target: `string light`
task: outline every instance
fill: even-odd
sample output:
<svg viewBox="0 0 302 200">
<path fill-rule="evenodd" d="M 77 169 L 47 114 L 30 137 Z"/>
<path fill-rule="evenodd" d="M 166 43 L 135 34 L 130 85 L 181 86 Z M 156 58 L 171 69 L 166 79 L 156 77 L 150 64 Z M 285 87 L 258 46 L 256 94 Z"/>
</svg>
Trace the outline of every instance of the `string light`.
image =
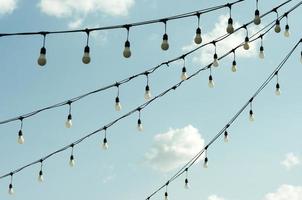
<svg viewBox="0 0 302 200">
<path fill-rule="evenodd" d="M 139 113 L 139 117 L 137 123 L 137 130 L 141 132 L 143 131 L 143 127 L 141 119 L 141 110 L 139 107 L 138 111 Z"/>
<path fill-rule="evenodd" d="M 24 144 L 25 140 L 24 138 L 22 128 L 23 130 L 23 119 L 21 116 L 20 121 L 20 129 L 18 133 L 18 140 L 17 140 L 19 144 Z"/>
<path fill-rule="evenodd" d="M 256 0 L 256 8 L 255 13 L 254 24 L 256 25 L 260 25 L 261 21 L 260 14 L 260 12 L 258 8 L 258 0 Z"/>
<path fill-rule="evenodd" d="M 214 88 L 215 84 L 212 76 L 212 70 L 210 66 L 210 71 L 209 80 L 208 84 L 209 88 Z"/>
<path fill-rule="evenodd" d="M 145 100 L 150 100 L 151 98 L 152 97 L 150 88 L 149 83 L 149 78 L 148 73 L 144 74 L 146 75 L 147 83 L 145 88 L 145 92 L 144 96 Z"/>
<path fill-rule="evenodd" d="M 204 162 L 203 166 L 204 168 L 208 168 L 208 161 L 207 150 L 208 146 L 206 146 L 205 148 L 205 152 L 204 150 L 205 154 Z"/>
<path fill-rule="evenodd" d="M 263 40 L 263 35 L 261 35 L 260 39 L 261 37 L 261 44 L 259 52 L 259 55 L 258 55 L 260 59 L 264 59 L 265 55 L 264 53 Z"/>
<path fill-rule="evenodd" d="M 288 16 L 286 13 L 285 18 L 286 16 L 286 22 L 284 34 L 285 37 L 289 37 L 290 35 L 289 27 L 288 22 Z"/>
<path fill-rule="evenodd" d="M 74 167 L 75 165 L 75 161 L 73 152 L 74 150 L 74 144 L 69 145 L 71 146 L 71 153 L 69 161 L 69 165 L 70 167 Z"/>
<path fill-rule="evenodd" d="M 250 98 L 250 104 L 249 102 L 250 106 L 249 117 L 249 121 L 252 122 L 255 120 L 254 114 L 252 106 L 253 97 L 251 100 Z"/>
<path fill-rule="evenodd" d="M 191 188 L 190 187 L 188 179 L 188 168 L 186 168 L 185 171 L 186 171 L 186 175 L 184 188 L 187 189 Z"/>
<path fill-rule="evenodd" d="M 231 69 L 232 72 L 236 72 L 237 70 L 236 56 L 235 50 L 233 50 L 233 56 L 234 56 Z"/>
<path fill-rule="evenodd" d="M 106 135 L 107 131 L 107 127 L 104 127 L 104 137 L 102 146 L 104 150 L 107 150 L 109 147 Z"/>
<path fill-rule="evenodd" d="M 67 103 L 69 107 L 69 113 L 67 117 L 67 119 L 65 123 L 65 127 L 67 128 L 71 128 L 72 126 L 72 122 L 71 107 L 71 102 L 70 101 Z"/>
<path fill-rule="evenodd" d="M 197 44 L 201 44 L 202 42 L 201 32 L 200 23 L 200 13 L 197 13 L 198 23 L 198 28 L 196 30 L 196 36 L 195 34 L 194 42 Z"/>
<path fill-rule="evenodd" d="M 275 10 L 277 17 L 275 24 L 275 29 L 274 29 L 276 33 L 280 33 L 281 31 L 280 21 L 278 16 L 278 12 L 277 9 Z"/>
<path fill-rule="evenodd" d="M 233 21 L 232 17 L 231 16 L 231 11 L 232 7 L 231 4 L 228 5 L 229 9 L 229 13 L 230 15 L 228 20 L 228 24 L 226 29 L 227 33 L 232 34 L 234 32 Z"/>
<path fill-rule="evenodd" d="M 167 31 L 166 33 L 167 27 L 167 20 L 165 19 L 161 21 L 164 23 L 164 27 L 165 31 L 163 36 L 163 40 L 161 45 L 161 49 L 165 51 L 169 49 L 168 36 Z"/>
<path fill-rule="evenodd" d="M 40 50 L 40 54 L 37 61 L 38 65 L 42 66 L 46 65 L 47 61 L 46 56 L 46 50 L 45 46 L 46 34 L 45 32 L 42 33 L 43 39 L 43 45 L 41 49 Z"/>
<path fill-rule="evenodd" d="M 279 82 L 279 78 L 278 71 L 276 71 L 275 75 L 277 80 L 275 93 L 278 97 L 279 96 L 281 95 L 281 91 Z"/>
<path fill-rule="evenodd" d="M 247 27 L 245 27 L 246 31 L 246 35 L 244 45 L 243 46 L 244 50 L 249 50 L 250 46 L 249 47 L 249 42 L 248 31 Z"/>
<path fill-rule="evenodd" d="M 87 37 L 86 45 L 84 49 L 84 53 L 82 58 L 82 62 L 85 64 L 89 64 L 91 60 L 90 56 L 90 52 L 89 41 L 90 32 L 87 28 L 86 31 L 85 30 Z"/>
<path fill-rule="evenodd" d="M 119 95 L 119 84 L 118 83 L 116 84 L 117 90 L 117 95 L 115 99 L 115 109 L 116 111 L 120 111 L 122 108 L 122 106 L 120 102 Z"/>
<path fill-rule="evenodd" d="M 214 48 L 215 46 L 215 51 L 213 57 L 213 65 L 214 67 L 218 67 L 219 65 L 218 56 L 216 50 L 216 44 L 217 43 L 213 42 Z"/>
<path fill-rule="evenodd" d="M 13 173 L 10 173 L 10 181 L 9 185 L 8 192 L 9 195 L 13 195 L 15 193 L 13 185 Z"/>
<path fill-rule="evenodd" d="M 126 58 L 129 58 L 131 55 L 130 44 L 129 40 L 129 36 L 130 26 L 125 26 L 125 27 L 127 31 L 127 39 L 124 46 L 123 56 Z"/>
<path fill-rule="evenodd" d="M 185 65 L 185 57 L 183 57 L 183 66 L 181 76 L 181 80 L 184 80 L 182 81 L 187 80 L 188 77 L 187 72 Z"/>
<path fill-rule="evenodd" d="M 40 163 L 40 170 L 38 176 L 38 180 L 41 184 L 44 180 L 43 171 L 43 161 L 41 158 Z"/>
</svg>

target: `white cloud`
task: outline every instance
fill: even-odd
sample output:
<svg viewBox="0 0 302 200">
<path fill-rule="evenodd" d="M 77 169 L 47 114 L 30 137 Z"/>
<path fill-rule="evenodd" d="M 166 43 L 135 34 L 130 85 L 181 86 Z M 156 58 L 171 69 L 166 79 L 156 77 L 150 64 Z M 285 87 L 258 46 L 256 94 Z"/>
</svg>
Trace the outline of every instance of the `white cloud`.
<svg viewBox="0 0 302 200">
<path fill-rule="evenodd" d="M 17 5 L 17 0 L 0 0 L 0 15 L 10 14 L 11 13 L 16 9 Z"/>
<path fill-rule="evenodd" d="M 286 158 L 280 163 L 288 169 L 290 169 L 300 164 L 300 160 L 299 159 L 296 155 L 293 154 L 295 153 L 288 153 L 287 155 L 286 153 Z"/>
<path fill-rule="evenodd" d="M 134 0 L 84 0 L 86 1 L 80 0 L 40 0 L 38 5 L 43 13 L 51 16 L 60 17 L 72 17 L 76 16 L 76 17 L 80 16 L 82 17 L 88 14 L 93 13 L 97 13 L 97 12 L 113 16 L 124 16 L 128 15 L 129 10 L 134 4 Z"/>
<path fill-rule="evenodd" d="M 165 133 L 157 134 L 154 138 L 154 143 L 150 150 L 145 154 L 145 159 L 146 163 L 150 165 L 154 169 L 166 172 L 174 169 L 184 164 L 188 161 L 200 151 L 204 145 L 204 140 L 198 130 L 191 125 L 185 127 L 180 129 L 169 129 L 169 131 Z"/>
<path fill-rule="evenodd" d="M 302 186 L 283 185 L 282 185 L 278 189 L 275 193 L 270 193 L 265 196 L 265 200 L 301 200 L 302 198 Z"/>
<path fill-rule="evenodd" d="M 243 42 L 246 36 L 246 30 L 242 29 L 234 33 L 227 38 L 221 41 L 216 44 L 217 48 L 217 52 L 218 56 L 220 56 L 227 52 L 231 50 L 235 47 Z M 226 34 L 226 29 L 228 18 L 228 16 L 223 15 L 219 17 L 219 21 L 215 24 L 213 29 L 206 33 L 202 34 L 203 43 L 210 42 L 219 37 Z M 204 47 L 193 57 L 193 61 L 203 64 L 207 64 L 211 63 L 213 59 L 214 49 L 214 45 L 209 45 Z M 255 42 L 250 43 L 250 48 L 248 51 L 243 49 L 241 46 L 236 52 L 236 57 L 251 57 L 256 55 L 257 51 L 256 47 Z M 192 40 L 192 44 L 182 47 L 183 51 L 188 51 L 193 49 L 197 47 L 197 46 Z M 249 36 L 257 32 L 255 28 L 248 28 Z M 238 22 L 234 22 L 234 28 L 242 26 Z"/>
<path fill-rule="evenodd" d="M 220 197 L 219 197 L 216 195 L 210 195 L 208 198 L 208 200 L 224 200 L 224 198 Z"/>
<path fill-rule="evenodd" d="M 75 29 L 80 28 L 83 22 L 83 18 L 78 18 L 80 19 L 75 19 L 75 20 L 68 23 L 68 28 L 71 29 Z"/>
</svg>

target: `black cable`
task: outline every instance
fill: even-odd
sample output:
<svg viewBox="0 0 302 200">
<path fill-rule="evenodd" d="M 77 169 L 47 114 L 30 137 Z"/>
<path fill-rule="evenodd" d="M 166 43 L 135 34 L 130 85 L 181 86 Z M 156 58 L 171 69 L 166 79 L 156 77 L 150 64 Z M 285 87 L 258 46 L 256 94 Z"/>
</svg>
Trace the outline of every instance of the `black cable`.
<svg viewBox="0 0 302 200">
<path fill-rule="evenodd" d="M 42 160 L 44 161 L 54 155 L 73 147 L 88 138 L 97 133 L 110 127 L 122 119 L 127 117 L 136 112 L 139 112 L 150 104 L 157 99 L 163 96 L 169 92 L 175 90 L 186 80 L 182 80 L 173 86 L 148 101 L 122 116 L 102 127 L 94 131 L 72 143 L 63 147 L 63 148 L 57 150 L 45 156 L 22 167 L 1 176 L 0 175 L 0 179 L 2 179 L 6 177 L 11 176 L 19 172 L 28 167 L 38 163 Z M 212 64 L 212 63 L 208 65 L 207 66 L 200 69 L 196 72 L 190 76 L 189 76 L 187 80 L 198 75 L 200 72 L 205 70 L 209 68 Z M 227 53 L 222 56 L 224 57 L 230 54 L 235 50 L 233 49 Z M 256 39 L 250 40 L 252 42 L 261 37 L 259 35 Z M 236 49 L 243 45 L 242 44 L 234 48 Z M 181 175 L 177 174 L 174 178 L 174 179 Z M 284 15 L 283 14 L 280 18 L 284 17 Z M 269 32 L 267 30 L 265 34 Z M 194 162 L 198 159 L 197 157 Z M 302 1 L 299 3 L 302 4 Z M 217 138 L 212 142 L 213 143 Z M 269 30 L 273 28 L 271 26 L 271 28 Z M 294 9 L 290 10 L 293 11 Z M 301 41 L 299 42 L 302 42 L 302 38 Z M 223 57 L 218 58 L 220 59 Z M 297 5 L 296 8 L 298 7 Z M 262 36 L 264 35 L 263 33 Z"/>
<path fill-rule="evenodd" d="M 138 77 L 153 73 L 157 70 L 164 66 L 169 66 L 169 64 L 178 60 L 182 59 L 200 49 L 204 47 L 221 41 L 229 37 L 231 34 L 223 34 L 225 35 L 219 37 L 212 41 L 204 44 L 193 49 L 182 55 L 164 62 L 143 72 L 136 74 L 117 82 L 98 89 L 64 101 L 59 103 L 36 110 L 29 113 L 23 114 L 19 116 L 11 118 L 6 120 L 0 121 L 0 125 L 8 123 L 13 121 L 20 120 L 20 118 L 24 118 L 22 119 L 28 118 L 46 110 L 48 110 L 59 107 L 67 105 L 69 103 L 73 103 L 93 94 L 95 94 L 105 90 L 125 84 Z M 260 18 L 262 18 L 269 14 L 273 12 L 277 9 L 288 3 L 293 0 L 287 0 L 287 1 L 279 5 L 271 10 L 260 16 Z M 232 34 L 247 26 L 253 23 L 253 20 L 243 25 L 235 30 Z M 87 31 L 85 28 L 85 32 Z"/>
</svg>

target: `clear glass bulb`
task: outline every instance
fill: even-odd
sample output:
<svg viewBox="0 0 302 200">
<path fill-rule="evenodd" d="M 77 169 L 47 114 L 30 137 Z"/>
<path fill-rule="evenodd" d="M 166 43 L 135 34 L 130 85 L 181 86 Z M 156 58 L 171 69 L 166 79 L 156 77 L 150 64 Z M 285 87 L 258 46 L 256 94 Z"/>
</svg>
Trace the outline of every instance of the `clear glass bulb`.
<svg viewBox="0 0 302 200">
<path fill-rule="evenodd" d="M 71 114 L 69 114 L 67 119 L 65 123 L 65 127 L 67 128 L 71 128 L 72 126 L 72 118 Z"/>
<path fill-rule="evenodd" d="M 209 88 L 214 88 L 215 85 L 213 79 L 211 75 L 209 76 L 209 80 L 208 84 Z"/>
<path fill-rule="evenodd" d="M 39 182 L 43 182 L 44 180 L 43 173 L 44 172 L 40 171 L 38 176 L 38 180 Z"/>
<path fill-rule="evenodd" d="M 188 184 L 188 179 L 186 177 L 185 182 L 184 188 L 186 189 L 189 189 L 190 187 L 189 182 Z"/>
<path fill-rule="evenodd" d="M 218 67 L 219 65 L 218 59 L 214 59 L 213 64 L 214 67 Z"/>
<path fill-rule="evenodd" d="M 289 37 L 290 35 L 289 26 L 288 23 L 285 27 L 284 35 L 285 37 Z"/>
<path fill-rule="evenodd" d="M 20 144 L 24 144 L 25 140 L 21 129 L 18 134 L 18 143 Z"/>
<path fill-rule="evenodd" d="M 237 67 L 235 59 L 232 64 L 231 70 L 233 71 L 231 72 L 236 72 L 237 71 Z"/>
<path fill-rule="evenodd" d="M 104 150 L 107 150 L 109 147 L 108 143 L 106 138 L 104 138 L 102 147 L 103 147 Z"/>
<path fill-rule="evenodd" d="M 244 50 L 249 50 L 250 46 L 249 47 L 249 42 L 245 42 L 243 46 Z"/>
<path fill-rule="evenodd" d="M 138 119 L 137 128 L 138 131 L 142 132 L 143 131 L 143 127 L 142 123 L 140 119 Z"/>
<path fill-rule="evenodd" d="M 201 30 L 199 27 L 196 29 L 196 34 L 194 40 L 195 44 L 201 44 L 202 43 Z"/>
<path fill-rule="evenodd" d="M 47 61 L 46 56 L 46 48 L 44 47 L 42 47 L 40 51 L 40 54 L 37 61 L 38 65 L 42 66 L 46 65 Z"/>
<path fill-rule="evenodd" d="M 181 76 L 181 80 L 187 80 L 188 76 L 186 70 L 185 66 L 184 68 L 183 66 Z"/>
<path fill-rule="evenodd" d="M 84 49 L 84 53 L 82 58 L 82 62 L 85 64 L 89 64 L 91 60 L 90 55 L 90 50 L 89 46 L 86 46 Z"/>
<path fill-rule="evenodd" d="M 69 165 L 70 167 L 74 167 L 75 166 L 75 162 L 74 157 L 73 155 L 70 156 Z"/>
<path fill-rule="evenodd" d="M 278 96 L 282 95 L 281 94 L 281 91 L 279 83 L 277 83 L 276 86 L 275 94 Z"/>
<path fill-rule="evenodd" d="M 125 47 L 123 53 L 123 55 L 125 58 L 129 58 L 131 56 L 130 43 L 128 40 L 125 42 Z"/>
<path fill-rule="evenodd" d="M 257 25 L 259 25 L 261 22 L 260 13 L 258 9 L 255 11 L 255 13 L 254 24 Z"/>
<path fill-rule="evenodd" d="M 227 143 L 228 143 L 229 139 L 229 136 L 227 131 L 225 131 L 224 136 L 224 142 Z"/>
<path fill-rule="evenodd" d="M 168 200 L 168 194 L 169 193 L 165 192 L 165 198 L 163 199 Z"/>
<path fill-rule="evenodd" d="M 147 85 L 145 89 L 145 93 L 144 96 L 145 100 L 147 100 L 151 99 L 152 96 L 151 93 L 150 87 Z"/>
<path fill-rule="evenodd" d="M 116 111 L 120 111 L 122 108 L 122 106 L 120 102 L 119 97 L 116 97 L 115 104 L 115 109 Z"/>
<path fill-rule="evenodd" d="M 227 33 L 232 34 L 234 31 L 233 22 L 232 18 L 229 18 L 228 20 L 228 24 L 226 29 Z"/>
<path fill-rule="evenodd" d="M 12 184 L 9 184 L 8 194 L 9 193 L 11 195 L 13 195 L 15 192 Z"/>
<path fill-rule="evenodd" d="M 161 49 L 165 51 L 169 49 L 168 36 L 166 33 L 163 35 L 163 40 L 161 45 Z"/>
<path fill-rule="evenodd" d="M 208 168 L 208 159 L 207 156 L 204 160 L 203 168 L 204 166 L 204 168 Z"/>
<path fill-rule="evenodd" d="M 255 121 L 254 114 L 252 110 L 250 110 L 249 115 L 249 121 L 251 122 Z"/>
<path fill-rule="evenodd" d="M 259 55 L 258 55 L 260 59 L 264 59 L 265 55 L 264 53 L 264 49 L 262 45 L 260 48 Z"/>
<path fill-rule="evenodd" d="M 280 33 L 281 31 L 280 21 L 278 20 L 276 20 L 275 28 L 274 29 L 276 33 Z"/>
</svg>

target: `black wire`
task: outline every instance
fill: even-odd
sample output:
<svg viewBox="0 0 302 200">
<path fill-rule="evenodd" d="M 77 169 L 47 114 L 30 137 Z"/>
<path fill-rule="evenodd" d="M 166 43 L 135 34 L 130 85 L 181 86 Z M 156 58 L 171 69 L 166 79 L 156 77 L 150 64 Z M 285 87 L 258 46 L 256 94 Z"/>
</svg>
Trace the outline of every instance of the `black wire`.
<svg viewBox="0 0 302 200">
<path fill-rule="evenodd" d="M 35 115 L 46 110 L 48 110 L 66 105 L 69 102 L 73 103 L 93 94 L 95 94 L 113 87 L 116 87 L 117 83 L 119 85 L 125 84 L 133 79 L 134 79 L 140 76 L 153 73 L 157 70 L 164 66 L 183 58 L 184 57 L 191 54 L 200 49 L 206 46 L 211 44 L 215 44 L 229 37 L 231 34 L 223 34 L 225 35 L 219 37 L 212 41 L 204 44 L 193 49 L 182 55 L 162 63 L 145 71 L 131 76 L 113 84 L 100 88 L 70 99 L 56 104 L 39 109 L 26 114 L 20 115 L 21 116 L 11 118 L 6 120 L 0 121 L 0 125 L 3 124 L 18 120 L 20 117 L 25 118 L 27 118 Z M 287 1 L 279 5 L 271 10 L 260 16 L 260 18 L 264 17 L 270 13 L 275 12 L 275 10 L 288 3 L 293 0 L 287 0 Z M 253 20 L 236 29 L 232 34 L 247 26 L 253 23 Z M 241 1 L 236 1 L 239 2 Z"/>
<path fill-rule="evenodd" d="M 167 94 L 168 92 L 176 90 L 184 81 L 184 79 L 173 86 L 156 96 L 152 99 L 141 105 L 129 112 L 113 121 L 109 123 L 105 126 L 96 130 L 93 132 L 79 139 L 71 144 L 67 145 L 62 148 L 55 151 L 35 161 L 15 170 L 1 176 L 0 175 L 0 179 L 2 179 L 8 176 L 12 176 L 26 168 L 38 163 L 42 160 L 44 161 L 54 155 L 66 150 L 67 149 L 69 149 L 71 145 L 75 146 L 91 136 L 103 130 L 105 130 L 113 125 L 122 119 L 138 111 L 140 111 L 139 112 L 150 104 L 157 99 Z M 233 123 L 234 121 L 244 109 L 246 106 L 239 111 L 226 127 L 215 136 L 205 148 L 206 150 L 214 141 L 218 140 L 217 139 L 229 125 Z M 153 195 L 164 187 L 165 187 L 167 183 L 169 183 L 185 172 L 181 171 L 175 175 L 163 186 L 162 186 L 158 189 L 150 196 L 146 199 L 150 199 Z M 202 68 L 190 76 L 189 76 L 187 80 L 197 75 L 202 71 L 208 69 L 212 64 L 212 63 Z M 204 152 L 204 148 L 201 152 L 194 157 L 192 163 L 190 162 L 187 166 L 191 167 L 202 154 Z M 279 68 L 278 70 L 280 70 L 283 65 L 293 52 L 300 42 L 302 42 L 302 38 L 299 42 L 287 57 L 287 58 Z M 233 52 L 233 50 L 231 50 L 223 56 L 224 57 Z M 243 45 L 242 44 L 235 47 L 238 48 Z M 258 38 L 251 40 L 252 43 L 254 41 Z M 263 35 L 269 32 L 267 31 L 261 35 Z M 255 93 L 256 96 L 259 93 Z M 270 30 L 271 30 L 273 26 L 269 29 Z M 281 19 L 284 15 L 280 17 Z M 222 59 L 222 57 L 221 57 L 218 59 Z M 302 1 L 299 3 L 302 4 Z M 290 10 L 293 11 L 294 9 Z M 269 23 L 272 24 L 273 22 Z M 267 81 L 266 86 L 268 83 Z M 260 38 L 260 36 L 257 37 Z M 298 7 L 297 5 L 296 8 Z"/>
<path fill-rule="evenodd" d="M 222 5 L 216 6 L 211 7 L 186 13 L 181 14 L 164 18 L 148 20 L 134 23 L 118 25 L 107 26 L 88 29 L 80 29 L 70 30 L 52 31 L 48 31 L 30 32 L 26 32 L 6 33 L 0 33 L 0 37 L 10 36 L 25 35 L 37 35 L 42 34 L 46 35 L 51 34 L 63 34 L 67 33 L 86 32 L 87 30 L 90 32 L 95 31 L 106 30 L 119 29 L 124 28 L 128 26 L 129 27 L 139 26 L 157 23 L 163 22 L 161 21 L 165 20 L 169 21 L 173 20 L 185 18 L 189 17 L 194 16 L 197 14 L 203 14 L 218 10 L 226 7 L 229 5 L 233 5 L 245 1 L 243 0 L 237 0 L 237 1 L 230 3 Z"/>
</svg>

